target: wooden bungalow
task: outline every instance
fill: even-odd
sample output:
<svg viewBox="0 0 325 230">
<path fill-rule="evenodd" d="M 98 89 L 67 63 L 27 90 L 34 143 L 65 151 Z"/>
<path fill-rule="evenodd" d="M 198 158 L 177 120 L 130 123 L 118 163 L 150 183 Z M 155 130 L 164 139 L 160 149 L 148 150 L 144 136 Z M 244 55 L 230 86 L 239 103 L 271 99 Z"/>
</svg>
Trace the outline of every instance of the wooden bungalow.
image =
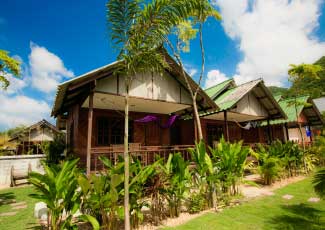
<svg viewBox="0 0 325 230">
<path fill-rule="evenodd" d="M 124 75 L 115 74 L 120 62 L 115 62 L 58 85 L 56 97 L 51 116 L 57 117 L 57 124 L 58 128 L 67 130 L 67 141 L 71 151 L 81 159 L 81 163 L 95 171 L 99 165 L 98 156 L 105 155 L 114 161 L 123 151 L 124 125 L 124 98 L 125 92 Z M 145 163 L 149 163 L 154 160 L 154 153 L 166 158 L 170 152 L 187 152 L 186 149 L 194 144 L 195 132 L 193 120 L 183 120 L 184 115 L 191 114 L 192 108 L 192 101 L 179 67 L 171 57 L 167 56 L 167 62 L 171 66 L 162 73 L 151 73 L 139 74 L 134 78 L 130 89 L 129 142 L 129 149 L 132 154 L 137 156 Z M 218 108 L 215 104 L 201 88 L 198 94 L 197 101 L 200 112 L 206 112 Z M 192 88 L 196 88 L 197 84 L 188 76 L 187 77 Z"/>
<path fill-rule="evenodd" d="M 41 154 L 42 152 L 40 148 L 40 145 L 45 141 L 53 141 L 56 135 L 57 135 L 61 132 L 56 127 L 49 122 L 44 119 L 28 127 L 21 131 L 14 134 L 9 141 L 10 142 L 15 142 L 17 145 L 16 150 L 16 154 L 18 155 L 27 154 Z"/>
<path fill-rule="evenodd" d="M 211 97 L 219 108 L 220 109 L 210 112 L 201 114 L 203 131 L 205 139 L 209 145 L 213 146 L 221 138 L 222 134 L 226 140 L 233 141 L 243 140 L 247 144 L 253 144 L 259 142 L 265 142 L 264 135 L 258 133 L 262 131 L 256 128 L 262 121 L 268 121 L 276 119 L 286 118 L 286 115 L 272 95 L 261 79 L 254 80 L 238 86 L 235 83 L 233 79 L 230 79 L 205 90 L 207 94 Z M 270 125 L 268 130 L 270 133 Z"/>
<path fill-rule="evenodd" d="M 283 110 L 287 114 L 287 119 L 271 120 L 271 137 L 273 140 L 278 139 L 282 141 L 288 141 L 288 140 L 297 142 L 301 144 L 302 142 L 301 136 L 298 127 L 301 126 L 304 139 L 306 145 L 310 144 L 313 140 L 313 136 L 316 134 L 313 132 L 313 128 L 324 124 L 322 117 L 319 110 L 310 96 L 301 96 L 294 98 L 283 99 L 281 96 L 277 96 L 276 99 Z M 264 123 L 264 128 L 262 127 L 259 129 L 266 129 L 265 127 L 266 123 Z M 259 132 L 263 134 L 267 132 Z"/>
</svg>

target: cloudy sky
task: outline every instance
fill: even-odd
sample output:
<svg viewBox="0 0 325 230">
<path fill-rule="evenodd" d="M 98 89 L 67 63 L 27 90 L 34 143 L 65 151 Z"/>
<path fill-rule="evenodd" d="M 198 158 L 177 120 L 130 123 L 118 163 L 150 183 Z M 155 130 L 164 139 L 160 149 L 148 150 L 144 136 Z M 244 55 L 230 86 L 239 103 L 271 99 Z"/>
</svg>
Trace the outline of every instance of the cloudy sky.
<svg viewBox="0 0 325 230">
<path fill-rule="evenodd" d="M 8 76 L 12 83 L 6 92 L 0 90 L 0 130 L 20 124 L 30 124 L 44 118 L 49 119 L 57 84 L 86 72 L 114 61 L 117 53 L 111 47 L 105 19 L 105 0 L 62 1 L 24 0 L 2 0 L 0 15 L 0 49 L 8 50 L 13 55 L 22 62 L 22 79 L 16 79 Z M 208 87 L 230 78 L 234 78 L 239 83 L 262 77 L 268 85 L 288 86 L 287 77 L 288 64 L 311 63 L 325 55 L 325 0 L 213 0 L 213 4 L 220 11 L 223 21 L 208 20 L 204 27 L 204 41 L 206 53 L 206 68 L 203 87 Z M 191 52 L 182 56 L 187 70 L 194 78 L 198 77 L 200 65 L 200 51 L 198 41 L 194 40 L 191 46 Z"/>
</svg>

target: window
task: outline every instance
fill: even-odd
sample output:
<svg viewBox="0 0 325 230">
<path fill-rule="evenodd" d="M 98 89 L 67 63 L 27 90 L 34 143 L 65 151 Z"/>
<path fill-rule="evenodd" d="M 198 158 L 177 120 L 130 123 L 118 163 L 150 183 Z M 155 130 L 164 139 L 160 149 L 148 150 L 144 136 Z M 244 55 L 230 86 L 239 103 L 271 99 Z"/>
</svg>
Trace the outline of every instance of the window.
<svg viewBox="0 0 325 230">
<path fill-rule="evenodd" d="M 173 145 L 180 145 L 181 143 L 181 127 L 179 123 L 177 122 L 175 122 L 170 128 L 170 144 Z"/>
<path fill-rule="evenodd" d="M 97 144 L 100 145 L 104 146 L 105 145 L 109 145 L 109 119 L 105 117 L 102 117 L 97 119 Z"/>
<path fill-rule="evenodd" d="M 213 147 L 215 141 L 219 141 L 221 138 L 223 134 L 223 126 L 214 124 L 207 124 L 207 137 L 208 145 L 212 147 Z"/>
<path fill-rule="evenodd" d="M 98 118 L 97 119 L 97 145 L 102 146 L 107 146 L 113 144 L 123 144 L 124 140 L 124 119 L 119 118 L 115 117 L 100 117 Z M 133 122 L 129 122 L 129 142 L 133 142 Z"/>
</svg>

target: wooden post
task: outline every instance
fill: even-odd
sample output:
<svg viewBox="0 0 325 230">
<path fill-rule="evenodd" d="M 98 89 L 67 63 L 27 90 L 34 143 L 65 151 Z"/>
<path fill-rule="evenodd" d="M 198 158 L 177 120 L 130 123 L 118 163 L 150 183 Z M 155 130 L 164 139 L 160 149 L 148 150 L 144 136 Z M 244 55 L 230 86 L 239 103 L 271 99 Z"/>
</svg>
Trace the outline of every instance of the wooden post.
<svg viewBox="0 0 325 230">
<path fill-rule="evenodd" d="M 224 114 L 224 137 L 226 141 L 229 141 L 229 136 L 228 121 L 227 116 L 227 112 L 225 109 Z"/>
<path fill-rule="evenodd" d="M 289 141 L 289 136 L 288 127 L 288 123 L 285 123 L 284 126 L 285 126 L 286 136 L 286 141 Z"/>
<path fill-rule="evenodd" d="M 268 136 L 268 141 L 270 145 L 272 142 L 272 137 L 271 130 L 270 121 L 268 118 L 267 122 Z"/>
<path fill-rule="evenodd" d="M 88 177 L 90 175 L 91 165 L 91 148 L 92 132 L 93 114 L 93 97 L 94 93 L 92 91 L 89 95 L 89 102 L 88 119 L 88 126 L 87 143 L 87 173 Z"/>
<path fill-rule="evenodd" d="M 30 147 L 31 143 L 30 138 L 31 140 L 31 131 L 29 127 L 29 141 L 28 150 L 28 154 L 30 151 Z"/>
<path fill-rule="evenodd" d="M 199 141 L 198 140 L 197 129 L 197 123 L 195 119 L 193 119 L 194 123 L 194 130 L 195 138 L 195 142 Z"/>
</svg>

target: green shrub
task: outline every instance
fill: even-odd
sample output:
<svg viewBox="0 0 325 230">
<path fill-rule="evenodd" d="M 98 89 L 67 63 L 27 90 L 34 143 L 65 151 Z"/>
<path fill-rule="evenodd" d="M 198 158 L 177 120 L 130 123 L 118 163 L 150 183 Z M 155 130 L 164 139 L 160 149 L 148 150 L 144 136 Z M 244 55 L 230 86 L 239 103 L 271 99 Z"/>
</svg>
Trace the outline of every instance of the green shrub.
<svg viewBox="0 0 325 230">
<path fill-rule="evenodd" d="M 315 192 L 322 198 L 325 198 L 325 168 L 318 170 L 315 174 L 313 178 L 313 184 Z"/>
<path fill-rule="evenodd" d="M 238 184 L 243 177 L 244 171 L 247 166 L 246 160 L 249 152 L 249 147 L 242 147 L 242 141 L 233 143 L 226 142 L 222 137 L 220 141 L 215 149 L 210 148 L 212 156 L 213 167 L 215 167 L 219 170 L 216 173 L 221 184 L 222 190 L 224 193 L 228 193 L 232 195 L 238 194 Z"/>
<path fill-rule="evenodd" d="M 195 213 L 197 213 L 204 210 L 207 206 L 206 197 L 202 194 L 198 193 L 194 193 L 189 197 L 188 202 L 188 212 L 192 214 Z"/>
<path fill-rule="evenodd" d="M 73 215 L 80 209 L 81 197 L 82 193 L 78 189 L 78 184 L 77 180 L 79 173 L 77 166 L 78 159 L 73 161 L 67 161 L 59 165 L 48 165 L 43 163 L 45 174 L 41 174 L 36 172 L 31 172 L 28 180 L 36 189 L 38 193 L 31 195 L 32 197 L 44 202 L 48 208 L 49 229 L 55 230 L 64 229 L 76 229 L 76 222 L 73 218 Z M 87 215 L 81 215 L 79 218 L 83 221 L 88 221 L 92 223 L 94 229 L 99 229 L 99 225 L 94 217 Z"/>
<path fill-rule="evenodd" d="M 65 139 L 63 134 L 58 134 L 60 135 L 56 135 L 53 141 L 48 141 L 44 142 L 41 144 L 41 148 L 42 152 L 46 155 L 46 162 L 49 164 L 57 164 L 64 158 L 63 154 L 66 147 Z"/>
<path fill-rule="evenodd" d="M 260 174 L 263 179 L 263 180 L 266 185 L 270 185 L 271 184 L 279 177 L 282 170 L 279 163 L 279 159 L 275 157 L 270 157 L 268 156 L 263 159 L 263 162 L 258 168 Z"/>
</svg>

